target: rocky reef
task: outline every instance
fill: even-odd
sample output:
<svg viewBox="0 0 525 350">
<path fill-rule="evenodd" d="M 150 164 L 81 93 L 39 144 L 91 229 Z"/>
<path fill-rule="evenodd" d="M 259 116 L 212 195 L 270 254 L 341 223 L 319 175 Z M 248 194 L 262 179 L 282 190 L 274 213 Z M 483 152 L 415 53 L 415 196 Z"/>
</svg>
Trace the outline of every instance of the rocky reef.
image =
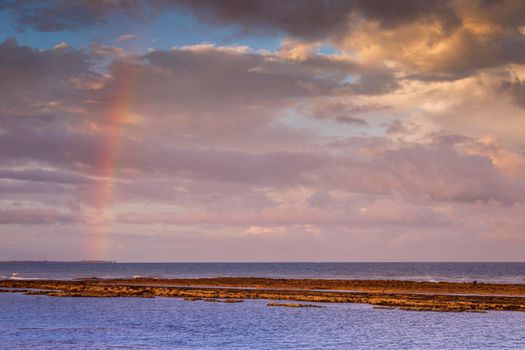
<svg viewBox="0 0 525 350">
<path fill-rule="evenodd" d="M 291 303 L 277 303 L 273 302 L 271 303 L 267 303 L 267 305 L 265 306 L 272 307 L 283 307 L 302 308 L 318 308 L 325 307 L 320 305 L 315 304 L 311 304 Z"/>
<path fill-rule="evenodd" d="M 127 279 L 110 280 L 94 279 L 69 281 L 55 280 L 0 280 L 0 286 L 3 292 L 21 292 L 31 295 L 44 295 L 56 297 L 140 297 L 144 298 L 163 297 L 176 297 L 191 301 L 225 302 L 230 303 L 241 302 L 245 299 L 256 299 L 303 302 L 338 303 L 367 303 L 377 307 L 421 311 L 445 311 L 449 312 L 503 310 L 525 311 L 525 285 L 513 284 L 459 283 L 444 282 L 438 283 L 429 282 L 360 280 L 313 280 L 246 278 L 212 278 L 206 279 Z"/>
<path fill-rule="evenodd" d="M 191 297 L 187 297 L 183 299 L 186 301 L 196 301 L 213 302 L 232 303 L 237 303 L 244 302 L 244 300 L 242 299 L 221 299 L 209 298 Z"/>
</svg>

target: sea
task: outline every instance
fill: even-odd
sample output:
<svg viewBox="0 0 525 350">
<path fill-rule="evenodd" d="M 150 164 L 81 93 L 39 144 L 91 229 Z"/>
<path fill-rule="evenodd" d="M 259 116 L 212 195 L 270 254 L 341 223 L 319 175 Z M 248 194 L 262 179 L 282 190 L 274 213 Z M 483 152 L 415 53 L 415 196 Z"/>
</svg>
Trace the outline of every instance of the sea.
<svg viewBox="0 0 525 350">
<path fill-rule="evenodd" d="M 466 282 L 473 281 L 499 283 L 525 283 L 525 262 L 476 262 L 472 263 L 458 262 L 447 263 L 439 262 L 432 263 L 380 262 L 367 263 L 363 262 L 319 263 L 306 262 L 298 263 L 128 263 L 106 262 L 27 262 L 0 262 L 0 279 L 62 279 L 66 280 L 86 278 L 132 278 L 136 277 L 171 278 L 222 277 L 226 276 L 239 277 L 302 278 L 337 279 L 382 279 L 424 281 L 443 281 Z"/>
<path fill-rule="evenodd" d="M 17 293 L 0 293 L 0 349 L 525 349 L 525 312 L 492 311 L 485 313 L 455 313 L 425 312 L 378 309 L 366 304 L 324 304 L 324 308 L 292 308 L 268 307 L 265 300 L 250 300 L 234 304 L 187 301 L 176 298 L 58 298 Z M 155 277 L 159 278 L 180 277 L 252 276 L 283 278 L 396 279 L 423 281 L 472 281 L 502 283 L 525 283 L 525 263 L 114 263 L 0 262 L 0 279 L 58 279 L 136 277 Z"/>
</svg>

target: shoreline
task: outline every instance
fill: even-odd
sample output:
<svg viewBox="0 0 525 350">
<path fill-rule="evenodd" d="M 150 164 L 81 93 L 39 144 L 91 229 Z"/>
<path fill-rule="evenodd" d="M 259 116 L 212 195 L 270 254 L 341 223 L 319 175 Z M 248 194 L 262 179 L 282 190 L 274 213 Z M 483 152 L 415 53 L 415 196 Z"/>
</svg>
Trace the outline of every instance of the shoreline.
<svg viewBox="0 0 525 350">
<path fill-rule="evenodd" d="M 22 292 L 29 295 L 44 295 L 56 297 L 175 297 L 190 300 L 213 299 L 219 301 L 255 299 L 327 303 L 366 303 L 375 307 L 422 311 L 461 312 L 461 311 L 482 312 L 492 310 L 525 311 L 525 284 L 502 284 L 471 282 L 422 282 L 391 280 L 351 280 L 285 279 L 233 277 L 217 277 L 219 278 L 165 279 L 137 278 L 133 279 L 89 279 L 69 281 L 59 280 L 0 280 L 0 292 Z"/>
</svg>

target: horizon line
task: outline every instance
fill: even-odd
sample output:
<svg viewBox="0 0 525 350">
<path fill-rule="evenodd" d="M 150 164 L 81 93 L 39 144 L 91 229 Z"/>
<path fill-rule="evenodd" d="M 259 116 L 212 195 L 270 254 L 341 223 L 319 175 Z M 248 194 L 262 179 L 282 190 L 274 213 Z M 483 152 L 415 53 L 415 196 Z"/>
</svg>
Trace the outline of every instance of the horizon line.
<svg viewBox="0 0 525 350">
<path fill-rule="evenodd" d="M 503 260 L 481 261 L 482 260 L 459 261 L 455 260 L 445 261 L 383 261 L 376 260 L 372 261 L 291 261 L 128 261 L 106 260 L 31 260 L 0 260 L 0 263 L 82 263 L 98 263 L 102 264 L 106 263 L 117 264 L 186 264 L 233 264 L 237 263 L 254 264 L 262 264 L 266 263 L 277 264 L 288 264 L 307 263 L 311 264 L 342 263 L 525 263 L 525 261 Z"/>
</svg>

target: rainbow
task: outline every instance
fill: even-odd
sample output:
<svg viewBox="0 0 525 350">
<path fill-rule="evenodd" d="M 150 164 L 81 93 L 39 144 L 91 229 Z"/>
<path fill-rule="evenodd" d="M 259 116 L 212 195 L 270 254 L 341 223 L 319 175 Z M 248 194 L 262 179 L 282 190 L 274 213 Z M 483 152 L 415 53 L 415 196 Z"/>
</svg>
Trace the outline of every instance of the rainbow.
<svg viewBox="0 0 525 350">
<path fill-rule="evenodd" d="M 101 181 L 94 194 L 95 198 L 96 217 L 89 233 L 88 252 L 90 259 L 98 260 L 107 259 L 109 251 L 109 240 L 111 223 L 112 219 L 110 211 L 113 204 L 115 193 L 115 180 L 118 176 L 119 164 L 119 159 L 122 149 L 122 142 L 126 124 L 130 121 L 130 109 L 134 94 L 137 71 L 132 65 L 126 65 L 118 73 L 118 79 L 115 80 L 114 93 L 108 106 L 106 115 L 107 119 L 103 123 L 104 145 L 100 160 L 97 176 Z"/>
</svg>

